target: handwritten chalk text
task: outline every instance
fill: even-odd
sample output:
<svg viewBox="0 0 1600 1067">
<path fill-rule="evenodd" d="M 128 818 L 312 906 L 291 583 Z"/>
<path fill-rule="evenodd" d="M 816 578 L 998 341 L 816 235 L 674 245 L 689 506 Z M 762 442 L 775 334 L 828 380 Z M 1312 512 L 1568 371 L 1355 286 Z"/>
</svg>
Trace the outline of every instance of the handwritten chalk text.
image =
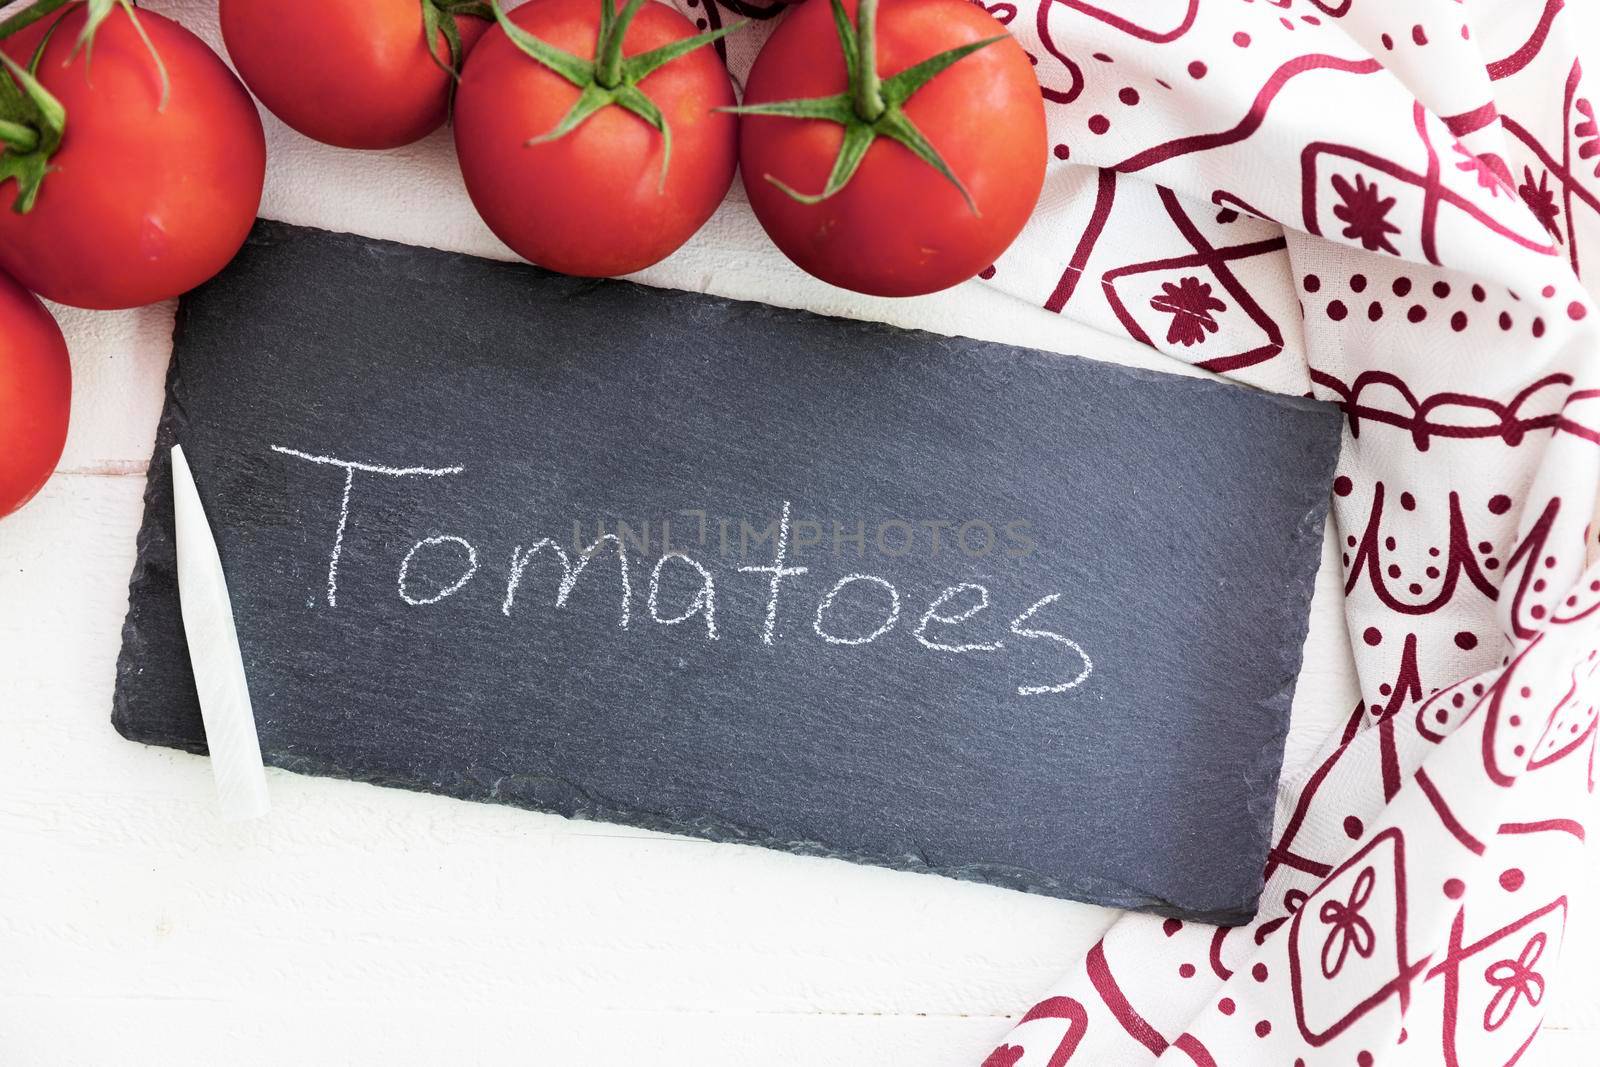
<svg viewBox="0 0 1600 1067">
<path fill-rule="evenodd" d="M 1071 653 L 1066 678 L 1015 686 L 1020 697 L 1063 693 L 1083 685 L 1095 669 L 1086 650 L 1071 637 L 1029 622 L 1063 597 L 1058 591 L 1039 598 L 1009 622 L 1004 639 L 962 641 L 960 629 L 990 609 L 991 589 L 975 581 L 961 581 L 940 590 L 912 615 L 911 646 L 946 655 L 996 654 L 1008 648 L 1008 642 L 1047 642 Z M 604 555 L 616 559 L 619 628 L 627 630 L 632 620 L 633 588 L 630 548 L 641 558 L 652 554 L 621 523 L 615 533 L 597 525 L 595 538 L 586 544 L 575 539 L 571 552 L 549 536 L 512 547 L 498 599 L 501 615 L 512 618 L 529 568 L 540 558 L 551 558 L 561 567 L 553 606 L 564 609 L 585 572 Z M 853 570 L 836 578 L 816 600 L 809 629 L 826 645 L 854 647 L 889 639 L 903 619 L 903 594 L 888 577 Z M 802 586 L 814 568 L 788 564 L 791 551 L 805 542 L 809 547 L 824 544 L 818 521 L 792 519 L 790 501 L 783 501 L 776 517 L 758 528 L 742 520 L 735 536 L 742 537 L 741 557 L 754 545 L 767 546 L 770 562 L 743 565 L 735 569 L 765 586 L 765 606 L 758 635 L 762 645 L 775 645 L 782 633 L 780 600 L 807 595 Z M 674 627 L 701 619 L 705 641 L 720 641 L 717 577 L 701 559 L 670 545 L 670 525 L 662 529 L 661 553 L 650 570 L 645 600 L 650 623 Z M 433 534 L 412 542 L 394 574 L 399 597 L 411 607 L 426 608 L 456 596 L 480 575 L 480 547 L 459 534 Z M 344 471 L 327 568 L 326 606 L 337 609 L 339 570 L 351 514 L 356 473 L 395 478 L 444 478 L 464 473 L 464 466 L 396 467 L 336 458 L 274 445 L 272 451 L 295 459 Z M 1037 546 L 1025 522 L 1001 526 L 1010 543 L 1003 551 L 1013 558 L 1031 554 Z M 988 555 L 996 543 L 996 527 L 984 521 L 983 552 L 969 550 L 965 532 L 978 521 L 955 525 L 954 541 L 966 557 Z M 675 588 L 691 575 L 699 584 L 687 601 L 664 606 L 663 574 L 676 573 Z M 949 522 L 941 522 L 930 528 L 934 555 Z M 917 530 L 909 521 L 889 520 L 876 528 L 903 527 L 914 540 Z M 851 619 L 842 619 L 837 606 L 844 597 L 854 606 Z M 699 544 L 707 545 L 705 512 L 687 512 L 701 517 Z M 862 522 L 857 543 L 865 550 L 866 526 Z M 428 579 L 417 577 L 425 566 Z"/>
</svg>

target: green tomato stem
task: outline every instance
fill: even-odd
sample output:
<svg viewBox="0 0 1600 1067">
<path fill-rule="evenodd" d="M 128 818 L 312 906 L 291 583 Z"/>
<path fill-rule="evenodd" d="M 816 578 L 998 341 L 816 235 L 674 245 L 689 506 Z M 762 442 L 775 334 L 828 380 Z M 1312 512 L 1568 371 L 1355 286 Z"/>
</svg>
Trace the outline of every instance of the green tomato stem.
<svg viewBox="0 0 1600 1067">
<path fill-rule="evenodd" d="M 28 154 L 38 147 L 40 140 L 39 132 L 23 123 L 0 119 L 0 142 L 9 150 L 21 154 Z"/>
<path fill-rule="evenodd" d="M 595 69 L 595 80 L 603 89 L 616 89 L 622 82 L 620 46 L 606 54 L 602 55 Z"/>
<path fill-rule="evenodd" d="M 863 121 L 870 123 L 876 121 L 886 109 L 886 105 L 877 68 L 875 38 L 877 0 L 859 0 L 857 16 L 857 33 L 859 45 L 859 61 L 857 65 L 857 80 L 854 89 L 854 103 L 856 112 Z"/>
<path fill-rule="evenodd" d="M 622 48 L 623 40 L 631 23 L 641 4 L 638 0 L 629 0 L 614 18 L 605 19 L 597 45 L 594 63 L 594 80 L 604 89 L 616 89 L 624 82 Z"/>
</svg>

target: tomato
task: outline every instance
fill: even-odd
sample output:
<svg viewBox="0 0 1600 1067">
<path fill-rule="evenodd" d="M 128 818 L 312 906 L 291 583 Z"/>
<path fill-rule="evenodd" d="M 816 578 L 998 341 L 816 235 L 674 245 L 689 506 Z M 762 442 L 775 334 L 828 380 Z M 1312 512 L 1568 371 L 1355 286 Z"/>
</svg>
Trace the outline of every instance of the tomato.
<svg viewBox="0 0 1600 1067">
<path fill-rule="evenodd" d="M 436 30 L 432 55 L 426 43 L 423 8 L 431 6 L 440 21 L 452 18 L 446 0 L 220 0 L 220 23 L 227 51 L 244 82 L 271 112 L 298 132 L 323 143 L 353 149 L 387 149 L 414 142 L 441 126 L 447 115 L 453 60 L 445 33 Z M 489 25 L 484 19 L 464 16 L 456 20 L 463 58 Z"/>
<path fill-rule="evenodd" d="M 876 67 L 887 88 L 891 76 L 942 52 L 1001 36 L 999 40 L 960 57 L 909 96 L 901 109 L 972 197 L 970 205 L 954 181 L 891 136 L 875 136 L 854 174 L 841 189 L 813 204 L 799 201 L 776 182 L 811 198 L 824 191 L 846 135 L 841 121 L 745 113 L 741 128 L 741 169 L 753 210 L 777 246 L 802 269 L 834 285 L 874 295 L 905 296 L 933 292 L 966 280 L 990 265 L 1015 239 L 1038 200 L 1046 167 L 1047 133 L 1041 92 L 1026 53 L 983 8 L 965 0 L 881 0 L 876 23 Z M 853 94 L 829 0 L 811 0 L 791 10 L 760 51 L 746 85 L 745 110 L 779 101 Z M 855 19 L 857 0 L 845 0 L 844 9 Z"/>
<path fill-rule="evenodd" d="M 640 77 L 636 86 L 671 131 L 670 159 L 665 158 L 663 134 L 649 121 L 617 102 L 599 107 L 563 135 L 529 145 L 529 140 L 552 132 L 586 91 L 520 49 L 499 25 L 478 44 L 458 88 L 454 125 L 461 171 L 471 199 L 490 229 L 518 254 L 551 269 L 584 276 L 609 276 L 641 270 L 674 252 L 708 220 L 730 187 L 737 160 L 737 118 L 715 110 L 735 103 L 729 77 L 714 49 L 700 46 Z M 506 15 L 512 24 L 597 72 L 602 14 L 601 0 L 533 0 Z M 625 8 L 618 40 L 623 58 L 695 38 L 695 26 L 667 5 L 648 1 L 628 23 Z M 597 82 L 588 91 L 604 91 Z"/>
<path fill-rule="evenodd" d="M 71 386 L 71 371 L 67 348 L 60 329 L 40 301 L 14 281 L 0 273 L 0 517 L 20 508 L 46 483 L 62 453 L 68 426 Z"/>
<path fill-rule="evenodd" d="M 56 302 L 91 308 L 127 308 L 174 297 L 210 278 L 230 260 L 247 236 L 259 204 L 265 174 L 265 142 L 259 115 L 243 86 L 204 42 L 176 23 L 141 8 L 137 17 L 169 73 L 171 93 L 163 106 L 161 71 L 126 10 L 119 4 L 98 29 L 91 51 L 74 49 L 87 15 L 82 4 L 75 4 L 4 41 L 4 52 L 26 67 L 39 40 L 49 33 L 35 76 L 66 110 L 64 137 L 50 161 L 32 210 L 20 215 L 12 206 L 19 184 L 0 184 L 0 266 L 28 288 Z"/>
</svg>

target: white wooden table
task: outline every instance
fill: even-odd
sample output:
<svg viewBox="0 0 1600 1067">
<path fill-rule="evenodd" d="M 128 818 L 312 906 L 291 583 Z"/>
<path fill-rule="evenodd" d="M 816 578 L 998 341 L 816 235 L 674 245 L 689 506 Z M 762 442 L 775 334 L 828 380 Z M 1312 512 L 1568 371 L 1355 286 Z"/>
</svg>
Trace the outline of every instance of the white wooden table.
<svg viewBox="0 0 1600 1067">
<path fill-rule="evenodd" d="M 219 823 L 204 759 L 122 741 L 107 718 L 146 471 L 169 356 L 172 305 L 118 314 L 57 310 L 73 353 L 75 389 L 71 435 L 57 474 L 31 506 L 0 523 L 0 1063 L 19 1067 L 374 1063 L 977 1065 L 1005 1031 L 1114 918 L 1107 910 L 971 884 L 269 771 L 273 815 L 244 826 Z M 806 278 L 768 245 L 738 192 L 692 244 L 639 280 L 1184 372 L 1185 367 L 974 284 L 934 297 L 895 302 L 855 297 Z M 393 154 L 344 153 L 305 141 L 266 115 L 270 157 L 264 216 L 501 258 L 511 256 L 480 224 L 461 190 L 447 133 Z M 1287 760 L 1298 768 L 1355 703 L 1334 556 L 1321 572 Z M 1542 1040 L 1525 1064 L 1600 1063 L 1600 938 L 1580 916 Z M 186 0 L 149 5 L 178 18 L 221 50 L 212 2 Z"/>
</svg>

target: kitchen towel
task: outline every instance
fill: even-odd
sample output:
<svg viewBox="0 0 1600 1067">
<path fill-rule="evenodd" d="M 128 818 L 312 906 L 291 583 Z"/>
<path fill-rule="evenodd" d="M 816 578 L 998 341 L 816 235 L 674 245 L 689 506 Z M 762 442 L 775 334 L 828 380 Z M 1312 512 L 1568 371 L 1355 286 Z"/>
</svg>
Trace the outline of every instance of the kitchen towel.
<svg viewBox="0 0 1600 1067">
<path fill-rule="evenodd" d="M 1282 783 L 1260 914 L 1237 929 L 1127 914 L 1000 1040 L 983 1067 L 1150 1064 L 1509 1064 L 1536 1038 L 1571 909 L 1588 906 L 1581 853 L 1592 821 L 1600 568 L 1593 567 L 1600 465 L 1600 318 L 1581 273 L 1600 252 L 1600 87 L 1586 78 L 1580 50 L 1600 50 L 1590 12 L 1557 0 L 1137 0 L 1004 0 L 987 6 L 1033 57 L 1046 101 L 1053 159 L 1039 207 L 1019 241 L 982 277 L 1019 298 L 1255 387 L 1335 401 L 1346 413 L 1343 458 L 1330 492 L 1344 562 L 1347 623 L 1363 697 L 1306 772 Z M 782 3 L 675 0 L 702 27 L 751 16 L 763 24 L 718 43 L 740 83 Z"/>
</svg>

